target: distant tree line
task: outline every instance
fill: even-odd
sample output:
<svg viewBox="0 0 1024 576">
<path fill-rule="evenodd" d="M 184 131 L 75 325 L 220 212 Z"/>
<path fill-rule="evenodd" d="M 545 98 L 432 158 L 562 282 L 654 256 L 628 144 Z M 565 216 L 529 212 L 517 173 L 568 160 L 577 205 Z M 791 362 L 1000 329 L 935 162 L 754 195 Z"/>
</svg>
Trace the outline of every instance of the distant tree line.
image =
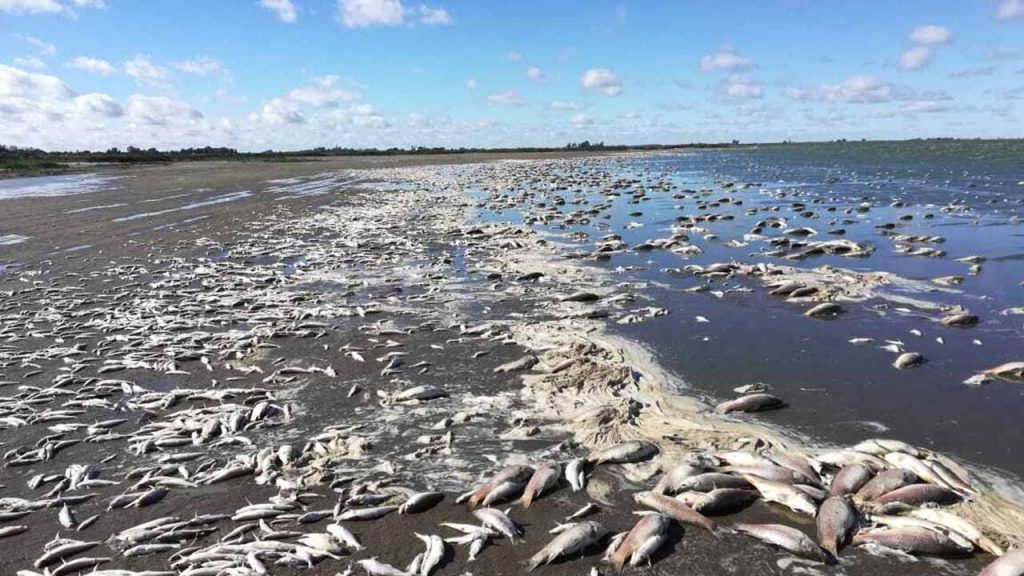
<svg viewBox="0 0 1024 576">
<path fill-rule="evenodd" d="M 145 149 L 133 146 L 122 149 L 114 147 L 101 151 L 89 150 L 47 151 L 36 148 L 0 145 L 0 171 L 17 172 L 42 172 L 62 169 L 73 163 L 142 163 L 211 160 L 277 160 L 282 161 L 312 157 L 428 154 L 515 153 L 573 151 L 605 151 L 660 150 L 684 147 L 724 147 L 739 144 L 736 140 L 729 144 L 706 144 L 700 143 L 665 145 L 607 145 L 603 142 L 569 142 L 565 147 L 470 148 L 466 147 L 453 148 L 443 147 L 412 146 L 407 148 L 392 147 L 384 149 L 372 148 L 324 147 L 293 151 L 281 151 L 270 149 L 258 152 L 240 152 L 234 148 L 220 147 L 185 148 L 174 150 Z"/>
</svg>

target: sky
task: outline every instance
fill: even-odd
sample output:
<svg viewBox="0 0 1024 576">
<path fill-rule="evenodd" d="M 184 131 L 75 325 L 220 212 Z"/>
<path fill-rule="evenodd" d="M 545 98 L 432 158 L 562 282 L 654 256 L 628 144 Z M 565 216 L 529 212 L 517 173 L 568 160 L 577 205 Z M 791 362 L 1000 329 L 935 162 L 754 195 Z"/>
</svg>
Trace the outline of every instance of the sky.
<svg viewBox="0 0 1024 576">
<path fill-rule="evenodd" d="M 39 147 L 47 150 L 224 146 L 249 151 L 341 146 L 354 148 L 428 146 L 465 147 L 556 146 L 585 140 L 619 144 L 945 137 L 1024 137 L 1024 0 L 514 0 L 225 0 L 202 2 L 163 0 L 0 0 L 0 144 Z"/>
</svg>

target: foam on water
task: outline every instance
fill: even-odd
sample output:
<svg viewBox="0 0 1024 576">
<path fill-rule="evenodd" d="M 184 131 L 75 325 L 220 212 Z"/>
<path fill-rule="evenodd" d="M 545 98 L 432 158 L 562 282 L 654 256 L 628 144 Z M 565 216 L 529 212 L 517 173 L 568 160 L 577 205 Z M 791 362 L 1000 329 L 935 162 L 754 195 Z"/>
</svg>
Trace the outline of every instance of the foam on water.
<svg viewBox="0 0 1024 576">
<path fill-rule="evenodd" d="M 236 201 L 247 197 L 251 197 L 252 193 L 248 191 L 240 191 L 213 197 L 209 199 L 195 202 L 174 208 L 152 212 L 138 213 L 114 219 L 113 222 L 124 222 L 182 211 L 185 211 L 210 206 Z"/>
<path fill-rule="evenodd" d="M 265 183 L 274 184 L 264 191 L 284 195 L 287 198 L 324 195 L 345 187 L 353 185 L 363 180 L 358 178 L 347 178 L 342 175 L 334 173 L 323 173 L 307 178 L 294 178 L 270 180 Z"/>
<path fill-rule="evenodd" d="M 48 176 L 21 178 L 16 178 L 0 181 L 0 199 L 11 199 L 31 197 L 53 197 L 96 192 L 115 189 L 119 176 L 103 176 L 96 174 L 74 174 L 72 175 Z"/>
<path fill-rule="evenodd" d="M 29 239 L 29 237 L 15 234 L 9 234 L 7 235 L 0 235 L 0 246 L 6 246 L 18 244 L 25 242 Z"/>
</svg>

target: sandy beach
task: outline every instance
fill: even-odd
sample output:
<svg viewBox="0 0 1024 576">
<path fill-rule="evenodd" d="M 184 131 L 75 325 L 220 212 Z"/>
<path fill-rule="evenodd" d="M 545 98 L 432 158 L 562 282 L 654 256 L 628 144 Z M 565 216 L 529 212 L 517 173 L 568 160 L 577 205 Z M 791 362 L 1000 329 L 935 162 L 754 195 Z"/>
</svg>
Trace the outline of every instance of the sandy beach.
<svg viewBox="0 0 1024 576">
<path fill-rule="evenodd" d="M 674 298 L 722 290 L 766 295 L 770 290 L 814 288 L 789 300 L 795 310 L 784 322 L 828 323 L 812 316 L 854 315 L 868 303 L 910 309 L 933 324 L 970 311 L 925 279 L 852 265 L 834 272 L 795 263 L 739 257 L 690 263 L 718 216 L 727 223 L 757 205 L 758 184 L 736 182 L 697 192 L 665 178 L 637 176 L 610 162 L 658 155 L 470 155 L 367 158 L 299 162 L 197 162 L 49 177 L 0 187 L 0 408 L 0 527 L 26 527 L 1 539 L 0 574 L 87 574 L 94 569 L 189 575 L 388 573 L 363 561 L 373 558 L 404 571 L 422 551 L 432 574 L 519 574 L 555 535 L 549 532 L 586 504 L 605 533 L 536 574 L 613 574 L 602 558 L 612 535 L 629 531 L 646 508 L 633 500 L 692 463 L 693 471 L 677 481 L 709 473 L 731 476 L 750 500 L 722 512 L 678 486 L 718 529 L 673 520 L 650 555 L 626 571 L 653 574 L 974 574 L 994 559 L 992 553 L 1023 542 L 1024 512 L 1016 502 L 1015 470 L 994 452 L 948 453 L 943 443 L 923 445 L 930 431 L 908 439 L 863 427 L 842 432 L 798 415 L 813 401 L 782 385 L 730 394 L 692 387 L 663 356 L 682 331 L 631 332 L 682 313 L 657 295 L 676 277 L 688 280 L 670 288 Z M 884 468 L 916 470 L 916 482 L 936 492 L 886 508 L 846 493 L 859 527 L 843 535 L 839 561 L 803 558 L 735 530 L 741 524 L 783 524 L 818 540 L 816 512 L 839 472 L 853 464 L 874 476 Z M 527 481 L 486 483 L 507 466 L 557 466 L 555 478 L 528 509 L 518 502 Z M 507 513 L 523 532 L 510 539 L 455 499 L 481 487 L 498 492 L 486 508 Z M 929 534 L 932 553 L 898 552 L 857 540 L 906 525 Z M 649 198 L 687 206 L 645 229 L 646 243 L 623 238 Z M 978 530 L 913 524 L 913 510 L 937 504 Z M 93 543 L 46 565 L 32 567 L 55 537 Z M 867 244 L 852 240 L 808 247 L 847 260 L 869 255 Z M 770 231 L 823 225 L 791 215 L 791 222 L 763 225 L 739 242 L 769 242 Z M 430 534 L 451 540 L 463 535 L 443 522 L 476 526 L 484 535 L 431 548 Z M 399 513 L 397 507 L 426 492 L 444 495 L 420 512 Z M 681 259 L 671 271 L 645 261 L 653 251 Z M 712 308 L 687 308 L 686 316 L 722 321 Z M 910 346 L 877 362 L 887 375 Z M 578 230 L 608 217 L 606 237 Z M 795 406 L 771 413 L 758 393 Z M 789 208 L 791 196 L 762 194 L 763 202 Z M 789 254 L 809 248 L 796 240 L 771 246 Z M 352 532 L 359 547 L 331 534 L 331 524 Z M 572 487 L 570 467 L 583 471 L 583 485 Z M 964 377 L 994 365 L 985 356 Z M 756 221 L 777 213 L 766 209 L 744 215 Z M 373 520 L 351 519 L 392 505 Z M 823 239 L 797 231 L 776 237 Z M 634 266 L 652 277 L 622 276 Z"/>
</svg>

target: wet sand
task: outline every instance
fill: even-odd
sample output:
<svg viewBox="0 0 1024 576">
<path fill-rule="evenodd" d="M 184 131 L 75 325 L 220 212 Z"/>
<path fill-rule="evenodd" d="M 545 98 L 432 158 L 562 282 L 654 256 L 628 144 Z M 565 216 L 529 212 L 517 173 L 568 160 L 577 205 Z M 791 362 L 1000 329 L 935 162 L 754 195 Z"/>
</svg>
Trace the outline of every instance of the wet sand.
<svg viewBox="0 0 1024 576">
<path fill-rule="evenodd" d="M 443 168 L 431 172 L 431 187 L 408 181 L 390 169 L 498 160 L 464 155 L 456 158 L 373 158 L 307 163 L 204 163 L 135 169 L 119 173 L 115 188 L 65 196 L 1 200 L 0 233 L 26 238 L 0 251 L 0 291 L 10 291 L 2 310 L 15 325 L 3 350 L 44 350 L 58 345 L 69 318 L 48 325 L 41 313 L 51 304 L 63 313 L 88 310 L 99 321 L 76 343 L 93 352 L 112 335 L 149 336 L 179 330 L 213 333 L 250 329 L 238 310 L 251 315 L 280 306 L 285 316 L 261 321 L 278 332 L 265 341 L 274 346 L 211 359 L 209 370 L 195 358 L 176 363 L 188 375 L 135 367 L 100 376 L 94 364 L 76 368 L 75 374 L 128 381 L 155 393 L 183 389 L 269 389 L 275 405 L 290 406 L 288 417 L 248 434 L 253 446 L 186 446 L 178 451 L 202 450 L 199 461 L 222 467 L 236 453 L 289 444 L 300 447 L 331 424 L 366 443 L 332 462 L 331 474 L 447 492 L 446 501 L 426 513 L 347 524 L 368 548 L 351 559 L 372 557 L 404 567 L 422 547 L 413 532 L 448 535 L 437 523 L 473 521 L 464 507 L 451 505 L 452 498 L 508 461 L 563 461 L 632 431 L 612 424 L 602 440 L 565 420 L 575 411 L 563 404 L 566 391 L 523 382 L 516 372 L 495 374 L 493 369 L 532 351 L 522 345 L 534 339 L 534 353 L 560 351 L 537 341 L 559 324 L 570 334 L 601 330 L 603 320 L 571 319 L 551 298 L 578 289 L 615 290 L 607 277 L 556 257 L 546 242 L 522 235 L 525 250 L 517 251 L 515 231 L 476 233 L 476 201 L 455 188 L 444 194 L 407 193 L 420 187 L 435 192 L 448 176 Z M 811 566 L 743 536 L 726 533 L 715 536 L 675 526 L 652 567 L 635 570 L 654 574 L 823 573 L 879 574 L 972 573 L 991 558 L 981 553 L 968 560 L 919 560 L 857 549 L 844 554 L 840 567 Z M 591 500 L 605 501 L 595 518 L 617 533 L 633 523 L 631 494 L 648 486 L 649 467 L 601 466 L 591 476 L 587 492 L 573 493 L 565 486 L 513 517 L 527 529 L 522 543 L 494 542 L 468 564 L 464 545 L 451 548 L 438 573 L 516 574 L 547 540 L 553 523 Z M 97 497 L 74 508 L 79 520 L 100 512 L 99 521 L 81 533 L 61 529 L 61 536 L 104 541 L 111 534 L 154 518 L 225 512 L 272 497 L 279 489 L 243 477 L 208 486 L 171 489 L 161 502 L 141 508 L 104 512 L 108 501 L 126 486 L 96 487 Z M 151 464 L 163 451 L 137 456 L 121 441 L 73 443 L 45 462 L 0 469 L 0 498 L 36 498 L 51 485 L 32 491 L 25 484 L 35 474 L 60 474 L 71 464 L 94 464 L 101 478 L 118 480 L 130 469 Z M 29 526 L 28 532 L 4 539 L 0 574 L 26 568 L 56 531 L 57 509 L 50 508 L 9 523 Z M 38 393 L 75 364 L 53 354 L 31 366 L 12 362 L 0 369 L 0 396 Z M 128 435 L 166 414 L 119 403 L 114 409 L 87 405 L 73 420 L 88 423 L 127 417 L 115 432 Z M 813 520 L 777 506 L 758 503 L 740 514 L 719 519 L 724 527 L 737 521 L 782 522 L 813 533 Z M 167 554 L 125 559 L 104 544 L 85 555 L 114 558 L 105 568 L 165 570 Z M 448 397 L 410 404 L 380 405 L 381 397 L 413 384 L 443 387 Z M 5 451 L 30 446 L 52 432 L 42 424 L 3 429 L 0 444 Z M 307 510 L 331 509 L 338 496 L 324 485 L 305 485 Z M 599 550 L 591 550 L 584 559 L 541 569 L 538 573 L 583 574 L 598 564 Z M 103 306 L 81 303 L 94 295 L 117 296 L 110 304 L 128 320 L 106 327 Z M 309 571 L 274 568 L 273 573 L 342 573 L 350 561 L 327 559 Z M 167 330 L 160 323 L 183 309 L 195 325 Z M 283 366 L 332 367 L 329 372 L 270 375 Z M 225 520 L 196 545 L 206 546 L 238 525 Z M 531 268 L 548 274 L 541 284 L 514 277 Z M 322 531 L 322 523 L 299 526 L 289 521 L 275 529 Z M 388 373 L 387 353 L 400 350 L 403 362 Z M 758 428 L 733 428 L 726 424 L 723 438 Z M 796 444 L 804 439 L 782 430 L 774 433 Z M 438 421 L 462 413 L 457 422 L 437 427 Z M 264 372 L 241 372 L 238 367 L 260 367 Z M 212 406 L 219 402 L 197 400 L 189 405 Z M 285 469 L 278 478 L 295 482 Z M 436 438 L 451 430 L 452 441 Z"/>
</svg>

